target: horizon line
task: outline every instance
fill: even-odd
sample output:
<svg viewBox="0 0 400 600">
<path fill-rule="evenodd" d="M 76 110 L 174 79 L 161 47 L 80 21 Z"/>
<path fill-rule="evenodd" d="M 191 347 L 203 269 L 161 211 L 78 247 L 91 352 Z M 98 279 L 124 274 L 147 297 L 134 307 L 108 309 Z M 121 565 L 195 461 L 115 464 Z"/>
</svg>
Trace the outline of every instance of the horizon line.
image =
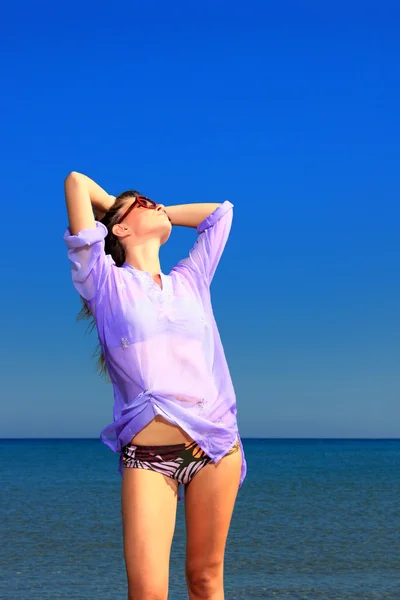
<svg viewBox="0 0 400 600">
<path fill-rule="evenodd" d="M 344 440 L 351 441 L 400 441 L 400 437 L 396 438 L 388 437 L 359 437 L 361 438 L 353 437 L 296 437 L 247 437 L 241 436 L 241 440 L 258 440 L 281 441 L 319 441 L 323 440 L 328 441 L 340 441 Z M 0 437 L 0 441 L 22 441 L 27 440 L 32 441 L 63 441 L 71 440 L 79 441 L 77 440 L 86 441 L 101 441 L 99 437 L 8 437 L 4 438 Z"/>
</svg>

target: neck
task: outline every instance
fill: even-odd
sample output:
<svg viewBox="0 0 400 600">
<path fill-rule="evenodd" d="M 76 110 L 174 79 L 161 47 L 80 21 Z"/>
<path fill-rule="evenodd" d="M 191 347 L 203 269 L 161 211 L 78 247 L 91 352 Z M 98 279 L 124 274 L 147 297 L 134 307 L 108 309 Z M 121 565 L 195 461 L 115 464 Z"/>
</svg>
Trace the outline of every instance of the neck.
<svg viewBox="0 0 400 600">
<path fill-rule="evenodd" d="M 161 271 L 161 267 L 159 257 L 159 243 L 148 242 L 142 245 L 127 248 L 125 254 L 125 261 L 136 269 L 148 272 L 153 276 L 159 274 Z"/>
</svg>

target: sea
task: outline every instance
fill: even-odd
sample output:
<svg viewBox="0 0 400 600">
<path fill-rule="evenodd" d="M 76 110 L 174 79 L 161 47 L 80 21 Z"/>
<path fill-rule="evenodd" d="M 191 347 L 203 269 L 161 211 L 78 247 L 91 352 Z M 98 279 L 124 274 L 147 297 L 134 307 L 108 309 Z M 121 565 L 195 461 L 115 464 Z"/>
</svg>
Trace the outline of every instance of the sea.
<svg viewBox="0 0 400 600">
<path fill-rule="evenodd" d="M 250 439 L 242 438 L 248 466 L 247 476 L 238 494 L 227 541 L 224 568 L 225 600 L 400 600 L 400 439 Z M 127 586 L 123 552 L 120 504 L 121 478 L 117 470 L 119 457 L 97 439 L 0 439 L 0 600 L 127 600 Z M 185 555 L 185 524 L 183 503 L 179 503 L 170 561 L 169 600 L 188 600 L 184 571 Z"/>
</svg>

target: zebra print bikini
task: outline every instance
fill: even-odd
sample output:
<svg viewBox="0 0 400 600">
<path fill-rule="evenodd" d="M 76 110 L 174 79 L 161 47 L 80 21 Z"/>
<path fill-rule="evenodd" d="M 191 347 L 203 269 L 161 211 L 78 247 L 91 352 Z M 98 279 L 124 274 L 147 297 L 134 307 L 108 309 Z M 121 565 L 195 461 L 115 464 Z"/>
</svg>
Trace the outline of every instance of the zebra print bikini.
<svg viewBox="0 0 400 600">
<path fill-rule="evenodd" d="M 123 454 L 122 458 L 124 467 L 129 468 L 142 468 L 155 471 L 177 480 L 181 484 L 189 483 L 196 473 L 207 464 L 212 463 L 212 459 L 205 453 L 195 441 L 183 443 L 171 445 L 126 445 L 123 449 Z M 227 452 L 226 456 L 231 454 L 239 450 L 239 440 L 237 439 L 233 447 Z"/>
</svg>

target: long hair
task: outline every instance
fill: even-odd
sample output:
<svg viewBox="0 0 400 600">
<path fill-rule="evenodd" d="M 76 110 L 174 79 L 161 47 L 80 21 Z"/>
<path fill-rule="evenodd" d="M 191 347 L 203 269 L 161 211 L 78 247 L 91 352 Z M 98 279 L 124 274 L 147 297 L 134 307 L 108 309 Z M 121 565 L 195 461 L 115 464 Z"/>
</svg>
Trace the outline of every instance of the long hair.
<svg viewBox="0 0 400 600">
<path fill-rule="evenodd" d="M 130 197 L 134 198 L 141 193 L 136 190 L 128 190 L 117 196 L 113 205 L 100 221 L 107 227 L 108 233 L 105 238 L 104 243 L 104 252 L 111 255 L 117 267 L 122 266 L 125 261 L 125 251 L 123 246 L 117 236 L 112 233 L 112 227 L 118 219 L 118 211 L 124 204 L 126 199 Z M 111 381 L 106 365 L 104 355 L 102 351 L 100 342 L 92 356 L 98 356 L 96 371 L 109 382 Z M 95 327 L 96 323 L 94 318 L 83 297 L 80 295 L 82 306 L 76 318 L 77 321 L 86 319 L 90 319 L 88 326 L 87 331 L 91 332 Z"/>
</svg>

